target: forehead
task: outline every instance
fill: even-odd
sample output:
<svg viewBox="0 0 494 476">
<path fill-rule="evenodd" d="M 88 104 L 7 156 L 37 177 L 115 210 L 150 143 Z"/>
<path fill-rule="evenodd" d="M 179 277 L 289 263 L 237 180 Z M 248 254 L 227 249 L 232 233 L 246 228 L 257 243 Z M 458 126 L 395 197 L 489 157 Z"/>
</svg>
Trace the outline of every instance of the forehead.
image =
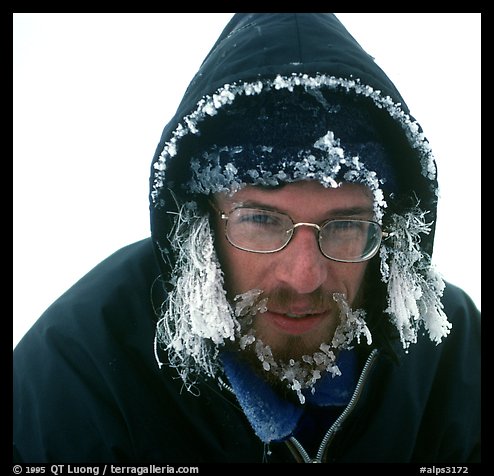
<svg viewBox="0 0 494 476">
<path fill-rule="evenodd" d="M 224 208 L 242 205 L 249 205 L 262 206 L 289 211 L 317 211 L 326 212 L 335 209 L 339 209 L 360 207 L 372 210 L 373 204 L 373 194 L 367 186 L 361 184 L 345 183 L 335 188 L 326 187 L 316 181 L 300 181 L 276 187 L 247 186 L 233 194 L 224 193 L 216 194 L 217 203 Z"/>
</svg>

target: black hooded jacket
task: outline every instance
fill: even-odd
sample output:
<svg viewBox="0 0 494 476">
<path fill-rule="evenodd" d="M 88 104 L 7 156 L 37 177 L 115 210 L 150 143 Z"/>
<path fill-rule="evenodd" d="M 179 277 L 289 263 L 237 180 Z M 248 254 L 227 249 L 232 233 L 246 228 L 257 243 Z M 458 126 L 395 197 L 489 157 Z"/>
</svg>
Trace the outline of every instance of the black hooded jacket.
<svg viewBox="0 0 494 476">
<path fill-rule="evenodd" d="M 469 297 L 459 288 L 447 283 L 442 300 L 444 311 L 452 325 L 450 334 L 438 345 L 422 333 L 406 352 L 397 348 L 395 357 L 379 347 L 358 346 L 362 377 L 352 400 L 338 423 L 328 432 L 318 454 L 308 454 L 293 441 L 271 443 L 268 449 L 257 437 L 232 392 L 207 377 L 187 391 L 174 368 L 158 366 L 157 358 L 166 363 L 166 353 L 154 345 L 156 327 L 174 259 L 167 240 L 171 225 L 167 211 L 173 208 L 169 189 L 182 193 L 177 184 L 184 180 L 179 163 L 204 144 L 190 131 L 177 136 L 177 126 L 196 109 L 201 99 L 229 83 L 296 74 L 326 74 L 358 80 L 400 103 L 405 115 L 409 112 L 394 86 L 333 15 L 312 14 L 238 14 L 232 18 L 188 88 L 174 118 L 166 126 L 154 157 L 151 178 L 151 237 L 121 249 L 93 269 L 49 307 L 14 349 L 14 384 L 13 431 L 14 461 L 29 463 L 95 463 L 181 465 L 205 463 L 288 462 L 316 460 L 341 463 L 398 462 L 459 464 L 480 461 L 480 314 Z M 423 175 L 422 148 L 407 148 L 398 180 L 404 196 L 414 190 L 434 218 L 436 177 Z M 160 155 L 166 147 L 177 150 L 164 175 L 156 173 Z M 432 252 L 433 230 L 423 241 L 424 250 Z M 412 171 L 415 175 L 404 185 L 403 177 Z M 394 118 L 399 131 L 406 122 Z M 410 140 L 404 131 L 399 141 Z"/>
</svg>

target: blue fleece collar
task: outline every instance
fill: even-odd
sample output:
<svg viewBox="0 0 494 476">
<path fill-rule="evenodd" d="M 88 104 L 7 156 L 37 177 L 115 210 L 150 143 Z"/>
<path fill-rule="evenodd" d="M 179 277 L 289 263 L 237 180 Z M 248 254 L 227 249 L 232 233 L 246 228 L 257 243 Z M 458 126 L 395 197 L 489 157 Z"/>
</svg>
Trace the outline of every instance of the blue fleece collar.
<svg viewBox="0 0 494 476">
<path fill-rule="evenodd" d="M 238 355 L 232 352 L 222 352 L 221 357 L 226 375 L 241 406 L 246 416 L 258 437 L 265 443 L 283 440 L 293 433 L 307 405 L 326 406 L 343 406 L 348 404 L 356 385 L 357 375 L 357 364 L 355 352 L 344 350 L 340 352 L 336 363 L 342 372 L 341 376 L 333 376 L 327 373 L 316 383 L 314 395 L 310 390 L 302 392 L 306 398 L 306 405 L 294 403 L 281 398 L 266 381 L 252 371 L 249 365 L 238 358 Z"/>
</svg>

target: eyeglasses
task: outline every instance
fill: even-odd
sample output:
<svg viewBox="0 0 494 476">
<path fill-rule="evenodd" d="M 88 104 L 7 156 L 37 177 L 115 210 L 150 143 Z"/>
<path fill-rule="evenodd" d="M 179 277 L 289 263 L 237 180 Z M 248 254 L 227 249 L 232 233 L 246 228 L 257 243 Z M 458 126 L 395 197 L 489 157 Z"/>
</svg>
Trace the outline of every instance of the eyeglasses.
<svg viewBox="0 0 494 476">
<path fill-rule="evenodd" d="M 329 259 L 341 262 L 356 263 L 368 260 L 376 254 L 381 244 L 382 238 L 387 235 L 382 232 L 380 225 L 374 221 L 358 219 L 339 219 L 329 220 L 320 225 L 306 222 L 296 223 L 286 214 L 274 211 L 254 208 L 244 208 L 240 207 L 234 209 L 227 214 L 218 210 L 222 219 L 225 220 L 225 236 L 234 247 L 245 251 L 259 253 L 273 253 L 281 250 L 287 246 L 294 234 L 295 229 L 302 226 L 308 226 L 316 229 L 318 246 L 322 254 Z"/>
</svg>

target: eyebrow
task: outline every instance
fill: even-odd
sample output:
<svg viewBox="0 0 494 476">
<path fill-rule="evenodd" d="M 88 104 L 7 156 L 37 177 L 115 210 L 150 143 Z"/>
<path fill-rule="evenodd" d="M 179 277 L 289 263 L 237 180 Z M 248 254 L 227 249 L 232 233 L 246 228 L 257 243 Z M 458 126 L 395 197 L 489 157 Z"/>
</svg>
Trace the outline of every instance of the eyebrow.
<svg viewBox="0 0 494 476">
<path fill-rule="evenodd" d="M 352 206 L 348 207 L 343 207 L 330 210 L 327 211 L 327 215 L 332 218 L 352 217 L 366 215 L 373 215 L 374 211 L 372 207 L 368 206 Z M 287 211 L 281 210 L 279 208 L 270 206 L 264 203 L 261 203 L 254 200 L 244 200 L 246 201 L 235 202 L 231 204 L 233 209 L 242 207 L 253 208 L 257 208 L 270 211 L 279 212 L 287 214 Z"/>
<path fill-rule="evenodd" d="M 348 207 L 336 209 L 330 211 L 330 215 L 336 217 L 345 217 L 365 215 L 373 214 L 373 208 L 369 207 L 357 206 L 352 207 Z"/>
</svg>

